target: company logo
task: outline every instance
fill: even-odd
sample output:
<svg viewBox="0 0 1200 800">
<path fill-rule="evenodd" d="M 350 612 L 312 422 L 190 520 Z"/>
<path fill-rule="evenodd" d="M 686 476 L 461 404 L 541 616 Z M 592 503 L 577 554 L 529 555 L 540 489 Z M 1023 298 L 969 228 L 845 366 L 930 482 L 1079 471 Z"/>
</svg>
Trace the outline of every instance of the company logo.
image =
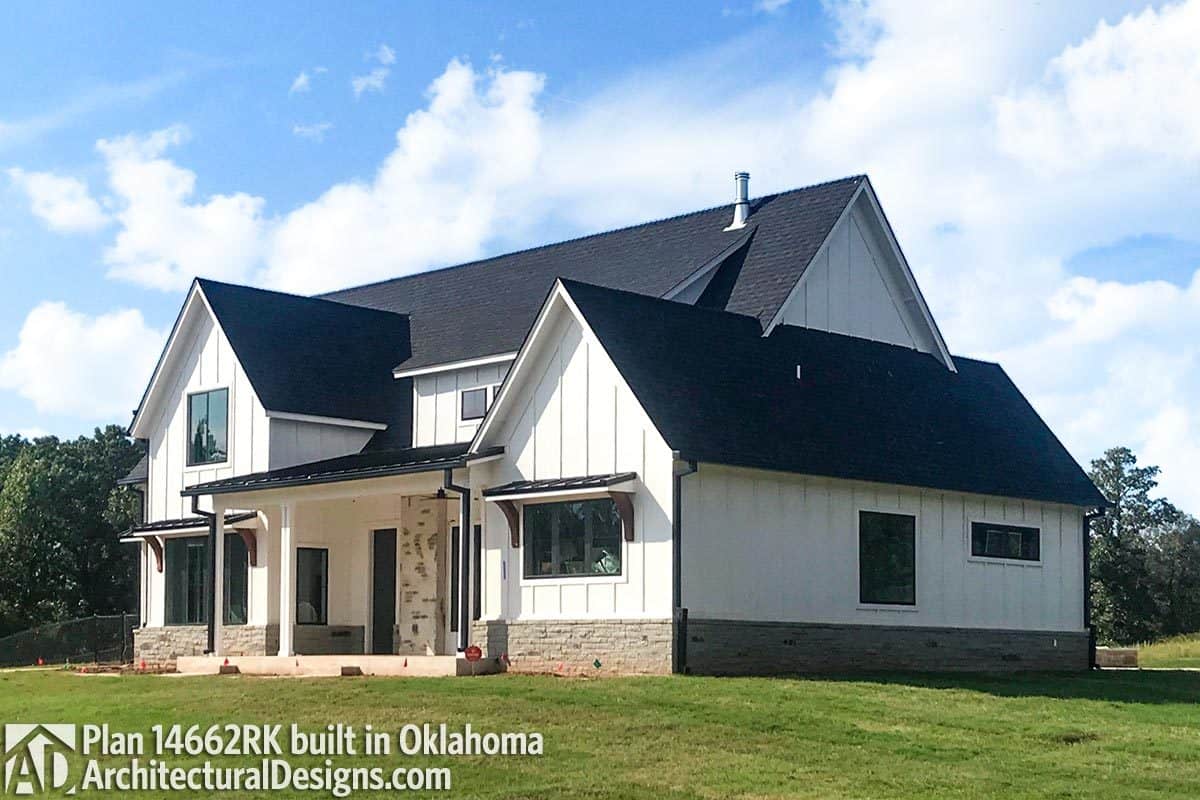
<svg viewBox="0 0 1200 800">
<path fill-rule="evenodd" d="M 69 779 L 69 765 L 67 754 L 76 750 L 76 727 L 70 724 L 5 724 L 4 729 L 4 792 L 11 795 L 25 796 L 63 790 Z M 64 792 L 69 795 L 76 793 L 73 786 Z"/>
</svg>

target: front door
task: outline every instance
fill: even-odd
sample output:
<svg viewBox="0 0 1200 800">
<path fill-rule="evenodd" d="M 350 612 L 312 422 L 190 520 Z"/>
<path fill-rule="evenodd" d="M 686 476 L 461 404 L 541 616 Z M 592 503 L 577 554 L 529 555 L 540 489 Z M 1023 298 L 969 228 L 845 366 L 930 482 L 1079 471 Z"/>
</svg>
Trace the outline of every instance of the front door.
<svg viewBox="0 0 1200 800">
<path fill-rule="evenodd" d="M 396 596 L 396 560 L 397 534 L 396 529 L 382 529 L 373 531 L 372 608 L 372 631 L 371 654 L 394 654 L 394 635 Z"/>
</svg>

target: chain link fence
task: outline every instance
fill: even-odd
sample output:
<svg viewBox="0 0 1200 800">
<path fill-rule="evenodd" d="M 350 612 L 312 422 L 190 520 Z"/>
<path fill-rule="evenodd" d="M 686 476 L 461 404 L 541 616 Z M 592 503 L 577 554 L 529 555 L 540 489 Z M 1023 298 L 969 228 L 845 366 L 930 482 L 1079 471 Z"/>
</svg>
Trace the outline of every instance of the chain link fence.
<svg viewBox="0 0 1200 800">
<path fill-rule="evenodd" d="M 130 663 L 133 658 L 133 631 L 139 622 L 136 615 L 123 614 L 107 616 L 95 616 L 41 625 L 0 639 L 0 667 L 31 666 L 39 663 L 50 664 L 77 663 Z"/>
</svg>

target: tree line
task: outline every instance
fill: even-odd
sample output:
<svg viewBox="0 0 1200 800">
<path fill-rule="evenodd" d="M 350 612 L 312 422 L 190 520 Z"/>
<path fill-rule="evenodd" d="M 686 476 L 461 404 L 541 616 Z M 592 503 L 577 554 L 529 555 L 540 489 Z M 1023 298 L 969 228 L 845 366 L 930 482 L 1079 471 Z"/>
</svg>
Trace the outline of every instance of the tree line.
<svg viewBox="0 0 1200 800">
<path fill-rule="evenodd" d="M 18 436 L 0 437 L 0 637 L 47 622 L 136 610 L 137 548 L 119 541 L 120 535 L 139 519 L 139 496 L 132 490 L 118 487 L 116 482 L 134 467 L 143 454 L 139 446 L 127 438 L 123 429 L 112 424 L 88 437 L 64 441 L 52 436 L 31 440 Z"/>
<path fill-rule="evenodd" d="M 0 636 L 45 623 L 84 616 L 136 611 L 136 547 L 119 543 L 119 535 L 140 519 L 139 494 L 116 484 L 142 457 L 141 447 L 127 438 L 122 428 L 111 425 L 79 439 L 0 437 Z M 1165 499 L 1154 496 L 1159 468 L 1139 465 L 1131 449 L 1117 446 L 1092 462 L 1089 475 L 1114 506 L 1092 523 L 1090 568 L 1093 616 L 1099 642 L 1134 643 L 1200 630 L 1200 522 Z"/>
</svg>

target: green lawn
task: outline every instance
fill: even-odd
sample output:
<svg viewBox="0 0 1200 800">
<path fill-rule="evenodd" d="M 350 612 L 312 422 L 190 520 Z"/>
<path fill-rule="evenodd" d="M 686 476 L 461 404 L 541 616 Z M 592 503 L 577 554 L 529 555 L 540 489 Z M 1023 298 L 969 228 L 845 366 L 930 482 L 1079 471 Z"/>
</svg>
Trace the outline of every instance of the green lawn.
<svg viewBox="0 0 1200 800">
<path fill-rule="evenodd" d="M 1190 634 L 1166 639 L 1150 644 L 1144 644 L 1139 647 L 1139 666 L 1177 669 L 1182 668 L 1200 668 L 1200 634 Z"/>
<path fill-rule="evenodd" d="M 467 679 L 289 679 L 78 676 L 56 671 L 0 673 L 0 722 L 107 722 L 114 730 L 147 731 L 156 723 L 295 722 L 311 729 L 338 722 L 394 730 L 407 721 L 469 723 L 478 729 L 541 731 L 547 743 L 542 757 L 397 757 L 372 764 L 452 767 L 453 797 L 591 798 L 962 797 L 1200 797 L 1200 672 L 1107 672 L 1065 677 L 895 677 L 868 679 L 715 679 L 682 677 L 585 680 L 514 676 Z"/>
</svg>

